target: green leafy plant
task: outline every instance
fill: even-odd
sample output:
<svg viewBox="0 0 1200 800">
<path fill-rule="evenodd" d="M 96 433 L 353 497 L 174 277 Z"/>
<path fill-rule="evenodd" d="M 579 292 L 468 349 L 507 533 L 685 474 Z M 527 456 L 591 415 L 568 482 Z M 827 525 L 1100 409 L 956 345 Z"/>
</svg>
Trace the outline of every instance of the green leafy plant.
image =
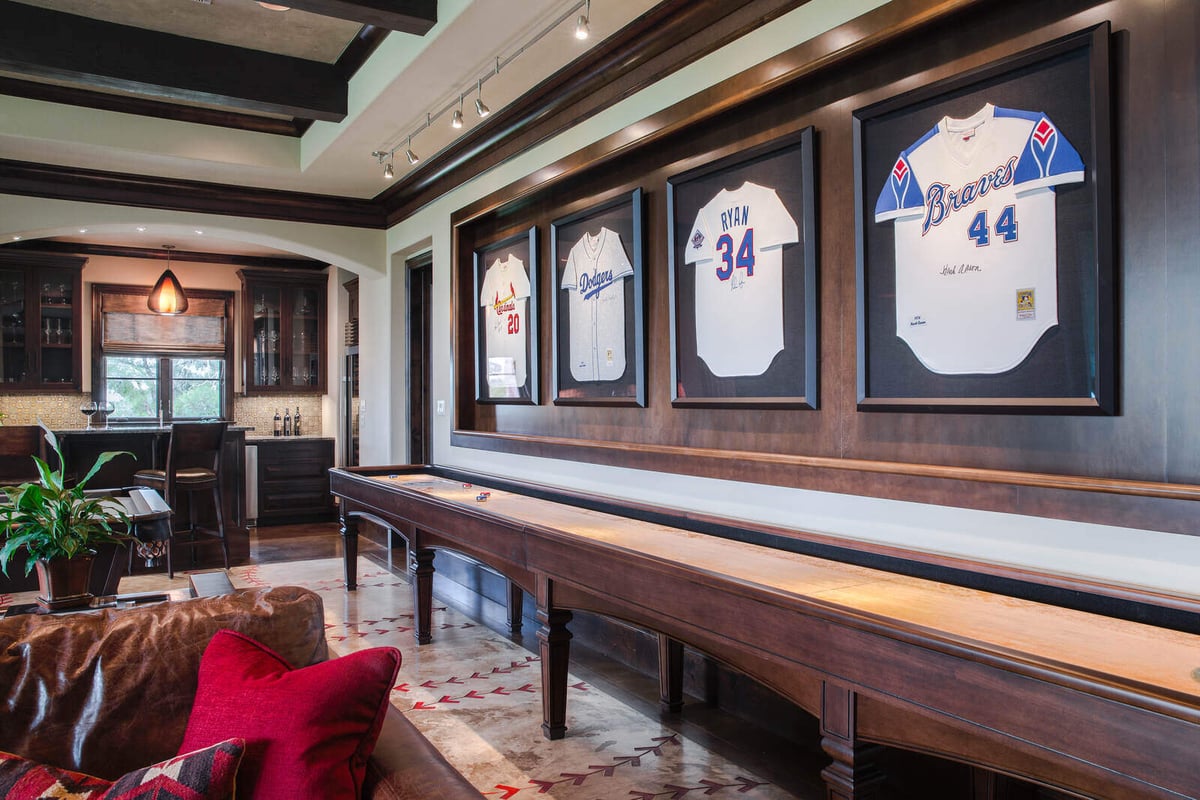
<svg viewBox="0 0 1200 800">
<path fill-rule="evenodd" d="M 29 574 L 37 560 L 49 560 L 93 553 L 98 545 L 130 539 L 124 531 L 130 520 L 121 506 L 108 497 L 85 496 L 84 487 L 106 463 L 121 455 L 135 456 L 129 451 L 109 451 L 100 454 L 84 478 L 71 487 L 65 486 L 65 462 L 57 437 L 44 424 L 39 423 L 45 432 L 45 437 L 57 457 L 58 468 L 54 469 L 43 459 L 33 455 L 40 476 L 38 481 L 0 488 L 4 496 L 0 511 L 0 536 L 5 540 L 0 552 L 0 568 L 7 577 L 9 563 L 18 551 L 24 550 L 27 554 L 25 574 Z"/>
</svg>

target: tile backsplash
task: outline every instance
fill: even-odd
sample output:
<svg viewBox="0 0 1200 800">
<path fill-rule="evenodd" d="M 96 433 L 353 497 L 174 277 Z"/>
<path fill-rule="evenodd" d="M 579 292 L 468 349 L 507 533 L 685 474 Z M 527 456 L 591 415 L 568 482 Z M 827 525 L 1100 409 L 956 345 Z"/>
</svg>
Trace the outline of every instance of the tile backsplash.
<svg viewBox="0 0 1200 800">
<path fill-rule="evenodd" d="M 89 393 L 55 393 L 53 394 L 0 394 L 0 412 L 5 415 L 3 422 L 8 425 L 28 425 L 37 424 L 39 419 L 52 429 L 57 430 L 86 427 L 87 419 L 79 410 L 81 404 L 92 400 Z"/>
<path fill-rule="evenodd" d="M 238 424 L 252 426 L 255 430 L 246 434 L 250 436 L 271 435 L 273 430 L 273 418 L 277 409 L 281 416 L 286 408 L 294 415 L 299 407 L 303 423 L 301 434 L 308 436 L 321 435 L 322 397 L 314 395 L 296 395 L 298 396 L 242 397 L 234 397 L 234 417 Z"/>
<path fill-rule="evenodd" d="M 88 393 L 48 394 L 0 394 L 0 412 L 5 415 L 3 424 L 14 425 L 38 424 L 39 419 L 55 430 L 86 427 L 87 419 L 79 410 L 81 404 L 92 399 Z M 273 429 L 273 418 L 277 408 L 281 414 L 286 407 L 294 414 L 299 407 L 303 421 L 302 434 L 307 435 L 321 435 L 322 401 L 321 396 L 302 395 L 270 397 L 234 397 L 234 419 L 237 424 L 255 428 L 248 435 L 270 435 Z"/>
</svg>

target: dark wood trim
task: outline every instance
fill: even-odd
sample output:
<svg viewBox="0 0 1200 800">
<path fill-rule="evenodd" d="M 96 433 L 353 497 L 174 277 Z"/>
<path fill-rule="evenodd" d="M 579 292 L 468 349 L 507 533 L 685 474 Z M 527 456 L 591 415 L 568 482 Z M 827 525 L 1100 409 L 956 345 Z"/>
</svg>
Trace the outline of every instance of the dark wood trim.
<svg viewBox="0 0 1200 800">
<path fill-rule="evenodd" d="M 484 125 L 477 126 L 420 167 L 404 176 L 375 198 L 386 206 L 389 224 L 399 222 L 424 205 L 474 177 L 574 125 L 585 120 L 750 31 L 803 4 L 804 0 L 666 0 L 581 57 L 541 82 L 505 108 L 497 110 Z"/>
<path fill-rule="evenodd" d="M 0 94 L 68 105 L 164 119 L 238 129 L 254 132 L 297 137 L 302 133 L 296 120 L 194 106 L 186 106 L 158 100 L 114 94 L 0 76 Z"/>
<path fill-rule="evenodd" d="M 242 267 L 276 269 L 296 269 L 316 271 L 325 269 L 329 264 L 313 259 L 241 255 L 191 251 L 171 250 L 171 260 L 178 262 L 225 264 Z M 167 254 L 163 249 L 41 240 L 17 243 L 22 251 L 73 254 L 92 256 L 166 260 Z M 0 250 L 14 247 L 9 244 L 0 246 Z"/>
<path fill-rule="evenodd" d="M 423 36 L 437 23 L 437 0 L 290 0 L 288 5 L 293 8 L 325 16 L 359 22 L 386 30 L 390 30 Z"/>
<path fill-rule="evenodd" d="M 339 72 L 345 80 L 349 81 L 387 37 L 388 30 L 371 25 L 365 25 L 350 43 L 349 43 L 336 63 Z M 312 124 L 310 119 L 307 123 Z"/>
<path fill-rule="evenodd" d="M 346 118 L 348 87 L 335 65 L 132 27 L 12 2 L 0 0 L 0 67 L 9 72 L 32 77 L 79 82 L 102 89 L 113 89 L 141 96 L 337 122 Z"/>
<path fill-rule="evenodd" d="M 372 201 L 332 196 L 102 171 L 0 159 L 0 183 L 9 194 L 103 203 L 115 205 L 217 214 L 222 215 L 379 229 L 386 227 L 382 209 Z"/>
<path fill-rule="evenodd" d="M 655 114 L 587 146 L 566 157 L 477 200 L 452 215 L 452 224 L 460 224 L 579 172 L 606 164 L 639 148 L 643 148 L 795 82 L 807 78 L 945 18 L 975 4 L 974 0 L 897 0 L 801 44 L 769 60 L 718 83 Z M 388 205 L 389 224 L 398 219 L 391 193 L 407 185 L 402 182 L 380 196 Z M 405 205 L 406 214 L 454 187 L 448 186 L 414 204 Z M 487 159 L 485 155 L 470 162 L 473 167 Z M 537 142 L 523 139 L 521 150 Z M 655 81 L 670 72 L 656 74 Z"/>
</svg>

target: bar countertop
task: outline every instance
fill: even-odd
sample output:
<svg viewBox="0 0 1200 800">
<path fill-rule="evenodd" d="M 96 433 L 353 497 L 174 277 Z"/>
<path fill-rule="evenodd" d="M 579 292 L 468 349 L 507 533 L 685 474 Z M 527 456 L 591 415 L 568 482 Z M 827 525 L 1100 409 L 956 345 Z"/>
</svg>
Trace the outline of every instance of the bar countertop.
<svg viewBox="0 0 1200 800">
<path fill-rule="evenodd" d="M 55 436 L 62 436 L 67 435 L 71 436 L 84 435 L 129 433 L 133 434 L 156 433 L 170 434 L 171 430 L 171 425 L 149 425 L 119 426 L 84 428 L 67 428 L 54 430 Z M 228 431 L 253 431 L 255 427 L 233 424 L 229 424 Z"/>
</svg>

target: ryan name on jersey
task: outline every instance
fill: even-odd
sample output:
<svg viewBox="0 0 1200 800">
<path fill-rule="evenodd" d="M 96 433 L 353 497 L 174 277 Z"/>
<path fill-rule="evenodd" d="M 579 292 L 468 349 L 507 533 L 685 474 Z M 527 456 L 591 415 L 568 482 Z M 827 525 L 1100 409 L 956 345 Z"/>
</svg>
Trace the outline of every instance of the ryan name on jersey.
<svg viewBox="0 0 1200 800">
<path fill-rule="evenodd" d="M 723 232 L 728 232 L 731 228 L 738 227 L 749 226 L 749 221 L 750 209 L 749 205 L 744 205 L 740 206 L 734 206 L 720 213 L 720 218 Z"/>
</svg>

